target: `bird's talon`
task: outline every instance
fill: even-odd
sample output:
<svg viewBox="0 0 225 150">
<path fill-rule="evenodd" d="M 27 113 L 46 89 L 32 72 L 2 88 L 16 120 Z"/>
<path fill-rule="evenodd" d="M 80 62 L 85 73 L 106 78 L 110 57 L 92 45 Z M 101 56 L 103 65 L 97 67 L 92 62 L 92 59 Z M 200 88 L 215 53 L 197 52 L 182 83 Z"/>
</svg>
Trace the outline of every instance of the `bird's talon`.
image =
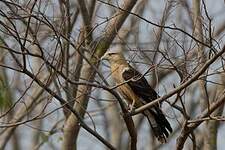
<svg viewBox="0 0 225 150">
<path fill-rule="evenodd" d="M 133 113 L 135 110 L 134 106 L 133 108 L 129 108 L 128 111 L 129 113 Z"/>
<path fill-rule="evenodd" d="M 126 113 L 120 112 L 120 115 L 124 117 L 126 117 L 130 116 L 130 112 L 124 112 Z"/>
</svg>

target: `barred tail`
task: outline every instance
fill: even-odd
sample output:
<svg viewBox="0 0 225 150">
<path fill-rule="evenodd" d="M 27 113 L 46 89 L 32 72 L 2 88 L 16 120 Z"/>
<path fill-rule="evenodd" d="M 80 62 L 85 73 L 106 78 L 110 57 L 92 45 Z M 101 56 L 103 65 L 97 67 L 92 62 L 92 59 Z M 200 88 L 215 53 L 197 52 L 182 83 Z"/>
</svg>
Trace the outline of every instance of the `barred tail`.
<svg viewBox="0 0 225 150">
<path fill-rule="evenodd" d="M 166 143 L 166 139 L 169 135 L 168 130 L 171 134 L 172 130 L 172 129 L 168 121 L 165 117 L 160 108 L 156 107 L 152 108 L 148 110 L 144 111 L 144 114 L 147 118 L 152 128 L 154 134 L 161 143 Z"/>
</svg>

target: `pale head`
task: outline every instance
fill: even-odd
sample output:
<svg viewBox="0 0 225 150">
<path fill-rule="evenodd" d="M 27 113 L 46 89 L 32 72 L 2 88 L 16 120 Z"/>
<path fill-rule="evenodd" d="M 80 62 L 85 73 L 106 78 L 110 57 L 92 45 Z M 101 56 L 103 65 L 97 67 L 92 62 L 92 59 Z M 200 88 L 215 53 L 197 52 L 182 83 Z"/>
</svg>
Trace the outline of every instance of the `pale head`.
<svg viewBox="0 0 225 150">
<path fill-rule="evenodd" d="M 120 51 L 109 51 L 107 52 L 103 55 L 101 59 L 103 60 L 107 60 L 111 63 L 117 63 L 122 61 L 126 61 L 123 55 Z"/>
</svg>

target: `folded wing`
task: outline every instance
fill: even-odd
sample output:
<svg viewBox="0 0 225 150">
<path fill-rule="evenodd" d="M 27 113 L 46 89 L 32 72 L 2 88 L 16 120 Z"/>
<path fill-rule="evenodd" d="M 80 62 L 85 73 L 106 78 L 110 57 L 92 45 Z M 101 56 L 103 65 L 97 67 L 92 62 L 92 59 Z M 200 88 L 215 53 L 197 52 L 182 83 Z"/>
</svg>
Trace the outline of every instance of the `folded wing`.
<svg viewBox="0 0 225 150">
<path fill-rule="evenodd" d="M 158 98 L 159 97 L 157 93 L 155 91 L 148 83 L 144 76 L 136 70 L 130 66 L 129 68 L 125 68 L 122 74 L 122 75 L 124 79 L 130 87 L 134 93 L 138 96 L 143 103 L 143 104 L 148 103 Z M 163 113 L 159 107 L 159 105 L 156 105 L 154 106 L 146 112 L 145 110 L 144 115 L 147 116 L 148 120 L 150 123 L 152 127 L 154 133 L 159 140 L 160 141 L 164 143 L 169 134 L 168 131 L 172 132 L 172 129 L 168 121 L 165 117 Z"/>
</svg>

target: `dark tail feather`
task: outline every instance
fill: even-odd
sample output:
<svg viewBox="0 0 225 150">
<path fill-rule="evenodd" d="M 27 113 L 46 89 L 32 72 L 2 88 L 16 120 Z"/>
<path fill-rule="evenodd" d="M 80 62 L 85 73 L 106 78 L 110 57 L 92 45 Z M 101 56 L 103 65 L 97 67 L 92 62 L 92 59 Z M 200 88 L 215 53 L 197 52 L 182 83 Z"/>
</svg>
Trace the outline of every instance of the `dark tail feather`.
<svg viewBox="0 0 225 150">
<path fill-rule="evenodd" d="M 145 116 L 147 117 L 150 124 L 154 133 L 154 134 L 161 143 L 166 143 L 166 139 L 169 135 L 168 130 L 171 134 L 172 130 L 172 129 L 168 121 L 163 114 L 160 108 L 156 107 L 153 108 L 148 110 L 144 112 Z"/>
</svg>

